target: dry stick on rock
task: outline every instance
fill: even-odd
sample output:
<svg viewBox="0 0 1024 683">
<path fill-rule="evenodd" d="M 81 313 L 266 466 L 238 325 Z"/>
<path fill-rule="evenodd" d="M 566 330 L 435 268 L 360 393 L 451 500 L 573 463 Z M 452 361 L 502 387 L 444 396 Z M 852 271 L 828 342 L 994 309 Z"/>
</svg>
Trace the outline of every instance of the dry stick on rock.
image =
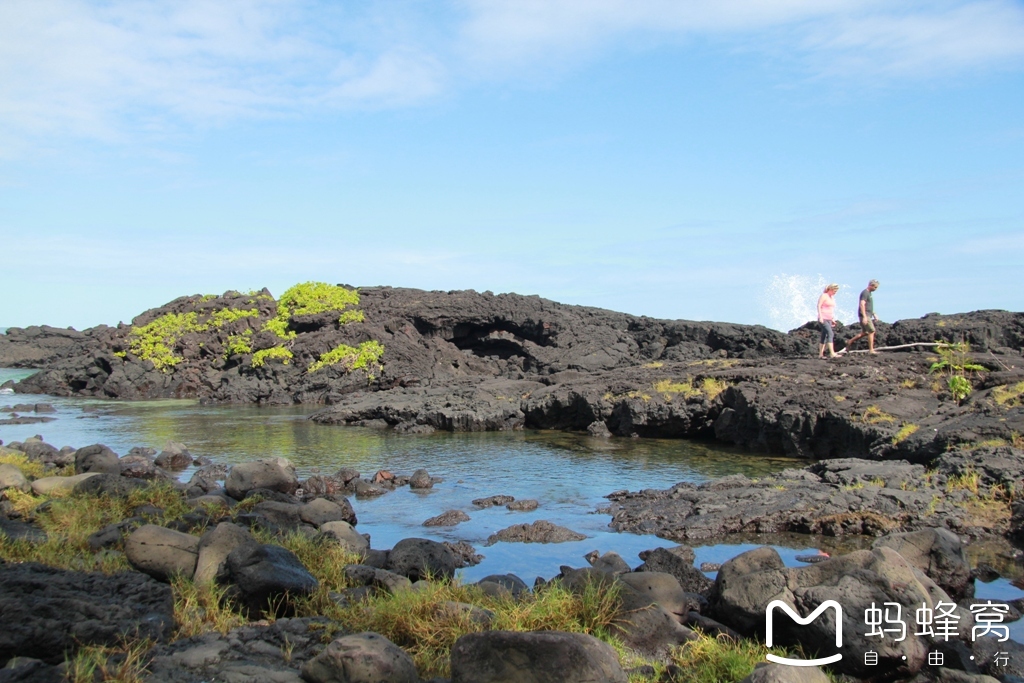
<svg viewBox="0 0 1024 683">
<path fill-rule="evenodd" d="M 918 342 L 892 346 L 880 347 L 876 347 L 874 351 L 883 351 L 896 350 L 913 347 L 928 346 L 934 347 L 940 345 L 942 342 Z M 847 348 L 845 348 L 836 353 L 840 355 L 848 353 L 870 353 L 866 350 L 856 350 L 852 351 Z"/>
</svg>

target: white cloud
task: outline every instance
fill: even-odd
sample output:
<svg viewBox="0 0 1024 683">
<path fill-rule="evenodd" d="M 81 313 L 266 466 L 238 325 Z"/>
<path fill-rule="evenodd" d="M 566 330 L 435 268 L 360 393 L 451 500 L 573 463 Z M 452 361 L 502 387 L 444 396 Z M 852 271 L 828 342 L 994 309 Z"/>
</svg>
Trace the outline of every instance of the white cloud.
<svg viewBox="0 0 1024 683">
<path fill-rule="evenodd" d="M 962 69 L 1010 64 L 1018 67 L 1024 59 L 1024 6 L 1013 0 L 939 0 L 931 3 L 875 0 L 456 0 L 428 6 L 399 2 L 329 3 L 312 0 L 158 0 L 142 3 L 125 0 L 4 0 L 0 10 L 0 154 L 31 148 L 29 141 L 69 135 L 109 141 L 137 141 L 141 136 L 255 118 L 302 116 L 340 108 L 412 106 L 472 81 L 556 75 L 625 44 L 647 46 L 698 39 L 718 41 L 731 48 L 765 51 L 770 59 L 794 59 L 812 74 L 901 77 L 935 76 Z"/>
</svg>

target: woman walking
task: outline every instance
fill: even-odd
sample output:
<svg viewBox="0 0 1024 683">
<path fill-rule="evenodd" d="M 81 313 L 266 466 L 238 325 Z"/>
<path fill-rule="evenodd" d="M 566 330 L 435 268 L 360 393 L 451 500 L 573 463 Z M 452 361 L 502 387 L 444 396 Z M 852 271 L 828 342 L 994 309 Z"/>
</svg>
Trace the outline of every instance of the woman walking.
<svg viewBox="0 0 1024 683">
<path fill-rule="evenodd" d="M 827 286 L 819 298 L 817 305 L 817 319 L 821 329 L 819 357 L 823 359 L 825 350 L 827 347 L 830 359 L 836 357 L 834 350 L 835 301 L 834 297 L 840 286 L 834 283 Z"/>
</svg>

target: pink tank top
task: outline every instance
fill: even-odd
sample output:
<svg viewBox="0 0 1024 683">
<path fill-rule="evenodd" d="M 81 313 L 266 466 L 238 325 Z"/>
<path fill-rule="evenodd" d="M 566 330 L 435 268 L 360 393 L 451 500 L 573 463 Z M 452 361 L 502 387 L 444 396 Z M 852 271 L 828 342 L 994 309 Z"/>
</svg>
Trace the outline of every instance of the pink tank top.
<svg viewBox="0 0 1024 683">
<path fill-rule="evenodd" d="M 820 311 L 821 319 L 829 321 L 834 320 L 835 301 L 833 297 L 826 294 L 820 305 Z"/>
</svg>

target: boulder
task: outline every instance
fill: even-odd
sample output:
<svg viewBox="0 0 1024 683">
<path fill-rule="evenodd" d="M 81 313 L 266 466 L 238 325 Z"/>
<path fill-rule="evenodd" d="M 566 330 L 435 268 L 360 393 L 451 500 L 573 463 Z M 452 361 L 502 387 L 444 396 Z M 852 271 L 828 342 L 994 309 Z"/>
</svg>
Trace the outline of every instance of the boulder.
<svg viewBox="0 0 1024 683">
<path fill-rule="evenodd" d="M 165 474 L 156 466 L 151 457 L 140 454 L 122 456 L 119 462 L 121 476 L 131 478 L 151 480 L 164 478 Z"/>
<path fill-rule="evenodd" d="M 700 571 L 693 566 L 694 553 L 689 546 L 678 546 L 674 548 L 658 548 L 642 552 L 640 556 L 645 562 L 637 568 L 636 572 L 660 572 L 670 574 L 676 578 L 684 590 L 688 592 L 704 594 L 711 589 L 713 582 Z"/>
<path fill-rule="evenodd" d="M 102 473 L 120 475 L 121 471 L 118 455 L 106 446 L 101 444 L 95 444 L 78 449 L 75 453 L 75 469 L 78 474 L 91 473 Z"/>
<path fill-rule="evenodd" d="M 258 545 L 256 539 L 244 528 L 229 522 L 222 522 L 213 529 L 205 533 L 199 540 L 197 564 L 193 580 L 197 583 L 222 582 L 227 579 L 230 573 L 227 564 L 227 559 L 230 553 L 237 548 L 246 545 Z"/>
<path fill-rule="evenodd" d="M 911 532 L 890 534 L 880 538 L 873 543 L 872 548 L 889 547 L 896 551 L 914 566 L 922 571 L 949 594 L 956 601 L 974 596 L 974 584 L 968 559 L 958 536 L 944 528 L 930 528 Z"/>
<path fill-rule="evenodd" d="M 0 564 L 0 612 L 3 616 L 3 626 L 0 630 L 0 663 L 15 656 L 32 657 L 57 665 L 80 647 L 86 645 L 119 646 L 126 634 L 159 642 L 172 635 L 174 627 L 173 600 L 170 587 L 140 573 L 130 572 L 109 575 L 61 570 L 34 563 Z"/>
<path fill-rule="evenodd" d="M 404 576 L 382 569 L 365 565 L 347 565 L 344 570 L 347 577 L 354 583 L 358 585 L 382 589 L 392 594 L 412 588 L 412 582 Z"/>
<path fill-rule="evenodd" d="M 495 506 L 502 506 L 512 502 L 515 500 L 513 496 L 505 495 L 495 495 L 489 497 L 472 500 L 472 504 L 478 507 L 485 508 Z"/>
<path fill-rule="evenodd" d="M 430 489 L 433 485 L 433 480 L 425 469 L 419 469 L 414 472 L 409 481 L 410 489 Z"/>
<path fill-rule="evenodd" d="M 190 579 L 194 576 L 197 563 L 200 538 L 152 524 L 147 524 L 133 531 L 125 543 L 125 555 L 134 568 L 160 581 L 168 582 L 174 575 L 180 575 Z"/>
<path fill-rule="evenodd" d="M 48 539 L 47 534 L 41 529 L 33 524 L 15 520 L 7 520 L 0 517 L 0 539 L 8 539 L 14 541 L 23 541 L 34 544 L 44 544 Z"/>
<path fill-rule="evenodd" d="M 243 499 L 248 492 L 254 489 L 263 488 L 288 494 L 294 493 L 298 487 L 298 479 L 293 466 L 286 458 L 274 458 L 239 464 L 232 467 L 225 482 L 225 489 L 230 496 L 238 500 Z"/>
<path fill-rule="evenodd" d="M 444 526 L 453 526 L 471 519 L 466 513 L 460 510 L 449 510 L 439 515 L 428 519 L 423 522 L 423 526 L 431 527 Z"/>
<path fill-rule="evenodd" d="M 932 643 L 916 635 L 915 610 L 924 607 L 934 610 L 938 602 L 953 604 L 947 594 L 919 570 L 891 548 L 886 547 L 857 551 L 806 567 L 786 568 L 775 549 L 762 547 L 744 553 L 726 562 L 719 572 L 711 597 L 710 616 L 746 635 L 765 635 L 766 610 L 771 601 L 780 600 L 804 619 L 828 599 L 837 602 L 842 608 L 842 648 L 835 648 L 835 612 L 828 610 L 809 624 L 798 626 L 778 610 L 774 611 L 774 645 L 801 645 L 807 653 L 824 657 L 839 653 L 843 658 L 832 666 L 838 671 L 857 677 L 909 677 L 921 670 Z M 891 628 L 906 628 L 905 639 L 869 637 L 863 622 L 866 611 L 873 606 L 880 608 L 886 602 L 901 606 L 900 614 L 890 610 Z M 863 657 L 870 649 L 878 653 L 878 665 L 866 666 Z"/>
<path fill-rule="evenodd" d="M 155 459 L 155 464 L 159 467 L 173 471 L 183 470 L 189 467 L 193 464 L 193 458 L 186 447 L 182 444 L 177 442 L 168 441 L 163 450 Z"/>
<path fill-rule="evenodd" d="M 85 481 L 90 478 L 100 476 L 100 473 L 88 473 L 65 477 L 61 476 L 42 477 L 31 482 L 33 492 L 37 495 L 51 495 L 71 492 L 80 483 Z"/>
<path fill-rule="evenodd" d="M 539 506 L 539 501 L 532 499 L 520 499 L 507 504 L 504 506 L 510 511 L 526 512 L 536 510 Z"/>
<path fill-rule="evenodd" d="M 476 585 L 480 587 L 487 594 L 498 596 L 508 596 L 517 597 L 521 595 L 529 593 L 529 588 L 525 582 L 519 577 L 513 574 L 501 574 L 499 575 L 489 575 L 478 581 Z"/>
<path fill-rule="evenodd" d="M 265 501 L 257 504 L 252 511 L 263 516 L 281 530 L 293 530 L 298 528 L 302 522 L 300 515 L 301 506 L 298 504 L 284 503 L 273 501 Z"/>
<path fill-rule="evenodd" d="M 538 520 L 530 524 L 524 523 L 510 526 L 491 535 L 485 545 L 492 545 L 497 542 L 552 543 L 558 543 L 585 540 L 586 536 L 565 527 L 559 526 L 545 520 Z"/>
<path fill-rule="evenodd" d="M 4 463 L 0 465 L 0 491 L 10 488 L 23 492 L 27 492 L 32 490 L 31 484 L 18 468 L 10 464 Z"/>
<path fill-rule="evenodd" d="M 92 551 L 97 552 L 103 549 L 121 547 L 126 535 L 131 533 L 145 523 L 144 519 L 140 517 L 131 517 L 119 522 L 107 525 L 88 536 L 87 543 Z"/>
<path fill-rule="evenodd" d="M 606 552 L 603 556 L 596 549 L 584 556 L 593 568 L 606 573 L 613 574 L 623 574 L 633 571 L 621 556 L 613 551 Z"/>
<path fill-rule="evenodd" d="M 505 683 L 511 681 L 522 681 L 532 683 L 626 683 L 627 677 L 619 664 L 615 650 L 609 645 L 589 635 L 556 631 L 521 632 L 503 631 L 485 631 L 463 635 L 457 640 L 451 651 L 451 683 Z"/>
<path fill-rule="evenodd" d="M 317 498 L 303 505 L 298 512 L 300 520 L 317 528 L 329 522 L 342 521 L 349 521 L 351 505 L 348 512 L 339 504 L 323 498 Z"/>
<path fill-rule="evenodd" d="M 308 595 L 318 587 L 318 582 L 291 551 L 276 545 L 260 545 L 244 544 L 229 552 L 227 563 L 231 579 L 236 584 L 248 609 L 261 611 L 276 607 L 286 607 L 275 600 L 286 593 L 292 596 Z"/>
<path fill-rule="evenodd" d="M 600 438 L 611 438 L 612 434 L 605 422 L 598 420 L 591 423 L 587 426 L 587 432 L 590 436 Z"/>
<path fill-rule="evenodd" d="M 677 618 L 682 621 L 693 607 L 693 602 L 688 593 L 684 592 L 676 578 L 670 574 L 657 572 L 636 572 L 617 575 L 617 579 L 637 593 L 642 599 L 658 605 Z"/>
<path fill-rule="evenodd" d="M 26 439 L 18 448 L 27 456 L 30 461 L 40 462 L 45 465 L 50 464 L 61 466 L 65 466 L 74 462 L 74 457 L 69 457 L 53 446 L 39 439 Z"/>
<path fill-rule="evenodd" d="M 772 663 L 762 663 L 757 665 L 752 673 L 741 681 L 741 683 L 829 683 L 829 679 L 819 667 L 798 667 Z"/>
<path fill-rule="evenodd" d="M 335 639 L 318 655 L 302 666 L 302 678 L 311 683 L 419 683 L 420 679 L 412 659 L 407 653 L 382 635 L 375 633 L 365 632 Z"/>
<path fill-rule="evenodd" d="M 339 520 L 324 523 L 320 528 L 320 532 L 345 546 L 354 553 L 359 554 L 365 553 L 369 548 L 369 542 L 365 537 L 360 534 L 347 522 Z"/>
<path fill-rule="evenodd" d="M 118 474 L 100 473 L 94 476 L 90 476 L 76 484 L 73 489 L 74 493 L 84 495 L 119 497 L 126 497 L 133 492 L 146 487 L 150 484 L 143 480 L 123 477 Z"/>
<path fill-rule="evenodd" d="M 400 541 L 394 546 L 389 555 L 387 569 L 416 581 L 422 579 L 449 579 L 453 577 L 456 569 L 456 559 L 451 550 L 442 543 L 423 538 L 408 538 Z"/>
</svg>

